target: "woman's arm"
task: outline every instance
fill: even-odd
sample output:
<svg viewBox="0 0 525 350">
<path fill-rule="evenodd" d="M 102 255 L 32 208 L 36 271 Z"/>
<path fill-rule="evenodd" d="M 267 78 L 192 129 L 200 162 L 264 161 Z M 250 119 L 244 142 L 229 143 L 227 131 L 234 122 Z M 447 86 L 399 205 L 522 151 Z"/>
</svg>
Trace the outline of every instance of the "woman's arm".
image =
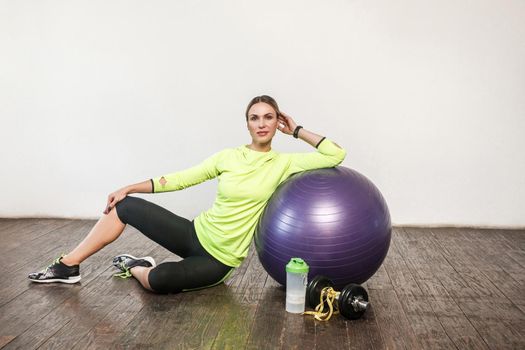
<svg viewBox="0 0 525 350">
<path fill-rule="evenodd" d="M 153 193 L 153 185 L 151 180 L 147 180 L 142 182 L 130 185 L 127 186 L 123 188 L 128 194 L 135 193 Z"/>
<path fill-rule="evenodd" d="M 309 144 L 314 147 L 316 147 L 323 137 L 319 135 L 307 130 L 303 128 L 301 128 L 298 133 L 298 138 L 301 139 Z"/>
<path fill-rule="evenodd" d="M 222 155 L 227 153 L 230 149 L 225 149 L 214 154 L 206 159 L 200 164 L 185 170 L 180 171 L 154 178 L 138 183 L 126 186 L 110 194 L 108 197 L 106 208 L 103 214 L 107 214 L 115 205 L 129 194 L 134 193 L 156 193 L 180 190 L 200 183 L 218 176 L 220 172 L 217 165 Z"/>
<path fill-rule="evenodd" d="M 286 178 L 292 174 L 303 171 L 336 166 L 342 163 L 346 156 L 346 150 L 325 137 L 304 129 L 305 128 L 299 128 L 297 136 L 301 139 L 316 148 L 317 152 L 286 154 L 289 158 L 289 164 L 283 177 Z M 281 112 L 279 116 L 279 124 L 278 129 L 282 132 L 288 135 L 292 135 L 297 126 L 296 122 L 289 116 Z"/>
<path fill-rule="evenodd" d="M 279 117 L 278 116 L 279 121 L 279 125 L 278 129 L 285 134 L 292 135 L 294 131 L 297 126 L 296 122 L 288 115 L 281 111 Z M 301 128 L 298 133 L 298 138 L 306 142 L 315 148 L 323 138 L 323 136 L 314 133 L 308 130 Z M 341 148 L 341 147 L 334 142 L 337 147 Z"/>
<path fill-rule="evenodd" d="M 125 198 L 128 194 L 135 193 L 153 193 L 153 185 L 152 180 L 146 180 L 146 181 L 126 186 L 108 195 L 106 207 L 103 213 L 107 215 L 114 206 L 119 202 Z"/>
</svg>

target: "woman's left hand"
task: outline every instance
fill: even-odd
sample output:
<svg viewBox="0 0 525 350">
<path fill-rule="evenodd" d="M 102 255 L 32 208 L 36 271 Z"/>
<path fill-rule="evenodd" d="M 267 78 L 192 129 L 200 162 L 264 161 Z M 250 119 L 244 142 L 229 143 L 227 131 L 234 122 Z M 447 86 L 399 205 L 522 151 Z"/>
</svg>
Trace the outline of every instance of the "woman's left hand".
<svg viewBox="0 0 525 350">
<path fill-rule="evenodd" d="M 282 132 L 288 135 L 292 135 L 297 125 L 294 120 L 290 116 L 286 114 L 281 111 L 278 117 L 278 129 Z"/>
</svg>

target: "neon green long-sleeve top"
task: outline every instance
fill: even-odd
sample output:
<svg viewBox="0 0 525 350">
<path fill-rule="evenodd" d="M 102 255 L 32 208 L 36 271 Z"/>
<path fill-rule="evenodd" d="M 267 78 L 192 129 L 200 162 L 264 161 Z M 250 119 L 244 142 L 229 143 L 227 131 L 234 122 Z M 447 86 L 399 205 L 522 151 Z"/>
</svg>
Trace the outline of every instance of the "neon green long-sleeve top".
<svg viewBox="0 0 525 350">
<path fill-rule="evenodd" d="M 246 145 L 225 149 L 214 154 L 197 166 L 151 179 L 153 186 L 153 193 L 157 193 L 181 190 L 217 177 L 218 183 L 216 198 L 212 207 L 198 215 L 194 220 L 195 230 L 202 246 L 213 256 L 224 264 L 233 267 L 238 267 L 247 255 L 250 243 L 255 231 L 258 220 L 267 202 L 279 184 L 295 173 L 307 170 L 337 166 L 345 159 L 346 151 L 324 137 L 317 145 L 317 152 L 301 153 L 279 153 L 273 150 L 262 152 L 251 150 Z"/>
</svg>

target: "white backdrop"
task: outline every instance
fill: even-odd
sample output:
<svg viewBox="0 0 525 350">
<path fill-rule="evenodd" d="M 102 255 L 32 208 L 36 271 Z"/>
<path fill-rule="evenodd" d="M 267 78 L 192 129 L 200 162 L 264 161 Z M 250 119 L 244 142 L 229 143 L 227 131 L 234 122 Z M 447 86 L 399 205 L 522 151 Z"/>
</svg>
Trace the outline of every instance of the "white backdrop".
<svg viewBox="0 0 525 350">
<path fill-rule="evenodd" d="M 0 217 L 48 217 L 99 218 L 109 193 L 125 185 L 192 166 L 220 149 L 250 143 L 244 119 L 245 106 L 254 95 L 268 94 L 276 98 L 282 109 L 305 128 L 333 139 L 349 152 L 343 164 L 364 174 L 376 184 L 388 202 L 394 224 L 509 226 L 525 226 L 525 208 L 525 2 L 521 0 L 467 0 L 289 1 L 68 1 L 0 1 L 0 176 L 1 186 Z M 215 180 L 176 193 L 140 195 L 184 216 L 191 218 L 211 205 L 217 188 Z M 309 144 L 281 134 L 274 141 L 273 148 L 280 152 L 315 151 Z"/>
</svg>

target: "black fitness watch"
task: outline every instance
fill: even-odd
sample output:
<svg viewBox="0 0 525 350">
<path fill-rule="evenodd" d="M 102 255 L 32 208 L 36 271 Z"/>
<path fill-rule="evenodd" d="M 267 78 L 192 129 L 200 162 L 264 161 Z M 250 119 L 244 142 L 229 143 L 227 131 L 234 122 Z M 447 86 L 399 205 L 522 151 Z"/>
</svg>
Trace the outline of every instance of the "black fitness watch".
<svg viewBox="0 0 525 350">
<path fill-rule="evenodd" d="M 299 126 L 296 127 L 293 133 L 293 137 L 296 138 L 298 138 L 298 134 L 300 129 L 303 128 L 303 127 L 299 125 Z"/>
</svg>

